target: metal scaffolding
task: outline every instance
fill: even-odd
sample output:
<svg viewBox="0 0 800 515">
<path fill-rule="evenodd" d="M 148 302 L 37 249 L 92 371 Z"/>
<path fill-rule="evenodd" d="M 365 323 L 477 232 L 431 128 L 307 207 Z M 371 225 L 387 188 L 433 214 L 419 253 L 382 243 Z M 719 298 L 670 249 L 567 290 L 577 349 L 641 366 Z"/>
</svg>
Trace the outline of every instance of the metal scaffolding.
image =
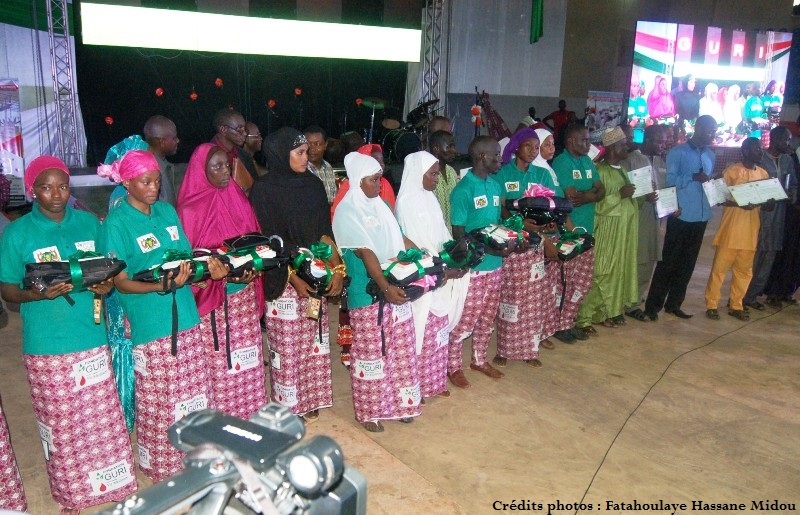
<svg viewBox="0 0 800 515">
<path fill-rule="evenodd" d="M 426 3 L 423 13 L 423 25 L 424 29 L 422 75 L 422 87 L 420 102 L 436 99 L 441 99 L 442 62 L 443 58 L 442 43 L 448 39 L 445 30 L 445 22 L 448 17 L 445 11 L 446 4 L 445 0 L 431 0 Z M 441 103 L 439 107 L 445 107 Z"/>
<path fill-rule="evenodd" d="M 72 52 L 69 28 L 68 11 L 68 0 L 46 0 L 47 16 L 53 84 L 60 157 L 68 166 L 81 167 L 85 166 L 85 156 L 83 152 L 82 135 L 78 122 L 78 109 L 72 63 Z"/>
</svg>

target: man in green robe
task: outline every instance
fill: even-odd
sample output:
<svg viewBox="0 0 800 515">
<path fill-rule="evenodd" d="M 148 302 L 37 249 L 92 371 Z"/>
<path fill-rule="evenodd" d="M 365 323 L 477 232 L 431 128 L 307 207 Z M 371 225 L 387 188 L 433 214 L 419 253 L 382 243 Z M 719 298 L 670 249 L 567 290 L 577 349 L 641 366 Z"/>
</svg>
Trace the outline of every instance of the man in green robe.
<svg viewBox="0 0 800 515">
<path fill-rule="evenodd" d="M 600 180 L 605 188 L 605 196 L 595 206 L 595 263 L 591 288 L 579 310 L 576 324 L 578 328 L 588 327 L 593 323 L 601 323 L 607 327 L 616 327 L 625 323 L 623 312 L 624 305 L 634 305 L 638 297 L 637 260 L 638 236 L 638 202 L 632 198 L 635 188 L 628 180 L 627 171 L 620 163 L 628 156 L 627 140 L 621 128 L 617 127 L 603 134 L 603 144 L 606 150 L 606 157 L 597 168 Z"/>
</svg>

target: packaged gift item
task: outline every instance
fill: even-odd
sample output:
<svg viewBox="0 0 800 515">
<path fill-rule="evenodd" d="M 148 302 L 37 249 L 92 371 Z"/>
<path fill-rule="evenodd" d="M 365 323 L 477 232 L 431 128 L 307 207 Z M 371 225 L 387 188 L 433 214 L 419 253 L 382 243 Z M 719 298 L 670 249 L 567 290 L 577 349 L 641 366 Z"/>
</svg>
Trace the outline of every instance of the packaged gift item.
<svg viewBox="0 0 800 515">
<path fill-rule="evenodd" d="M 594 237 L 586 231 L 584 227 L 576 227 L 574 231 L 566 231 L 562 232 L 559 240 L 555 245 L 559 253 L 558 258 L 563 261 L 568 261 L 592 248 L 594 244 Z"/>
<path fill-rule="evenodd" d="M 469 269 L 473 268 L 482 262 L 485 252 L 485 245 L 481 242 L 476 240 L 468 234 L 460 238 L 446 242 L 443 246 L 439 256 L 450 269 Z"/>
<path fill-rule="evenodd" d="M 54 261 L 26 264 L 23 280 L 23 287 L 30 289 L 36 289 L 43 291 L 53 285 L 66 282 L 71 284 L 79 290 L 84 290 L 105 280 L 113 277 L 126 268 L 126 262 L 115 258 L 109 258 L 93 252 L 79 252 L 65 261 Z"/>
<path fill-rule="evenodd" d="M 164 255 L 163 262 L 148 269 L 137 272 L 130 278 L 135 281 L 150 282 L 165 282 L 170 272 L 173 272 L 173 276 L 177 274 L 182 263 L 185 261 L 189 262 L 191 274 L 187 282 L 194 283 L 206 280 L 210 278 L 210 273 L 208 269 L 208 258 L 213 257 L 219 259 L 226 267 L 229 263 L 229 258 L 225 255 L 217 254 L 205 249 L 198 249 L 191 253 L 173 250 L 167 250 Z"/>
</svg>

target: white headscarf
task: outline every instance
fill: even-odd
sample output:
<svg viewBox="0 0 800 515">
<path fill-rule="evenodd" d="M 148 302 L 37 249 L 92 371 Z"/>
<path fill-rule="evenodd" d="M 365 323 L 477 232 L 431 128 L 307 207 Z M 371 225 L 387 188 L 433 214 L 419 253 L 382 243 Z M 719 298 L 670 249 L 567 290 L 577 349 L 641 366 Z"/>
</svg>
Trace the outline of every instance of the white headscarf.
<svg viewBox="0 0 800 515">
<path fill-rule="evenodd" d="M 452 239 L 451 235 L 446 227 L 440 205 L 433 192 L 425 190 L 423 186 L 423 175 L 439 160 L 424 150 L 407 155 L 405 159 L 401 186 L 396 200 L 395 211 L 396 217 L 404 235 L 414 242 L 419 248 L 423 248 L 433 255 L 438 255 L 444 243 Z"/>
<path fill-rule="evenodd" d="M 344 162 L 350 184 L 350 188 L 336 209 L 333 225 L 334 236 L 338 246 L 343 249 L 368 248 L 374 252 L 380 262 L 385 262 L 405 249 L 402 233 L 390 209 L 380 197 L 368 198 L 360 187 L 361 179 L 382 171 L 379 163 L 372 157 L 353 152 L 345 157 Z"/>
<path fill-rule="evenodd" d="M 534 165 L 548 170 L 554 182 L 555 186 L 560 186 L 556 174 L 548 162 L 542 157 L 541 152 L 539 153 L 532 163 Z M 540 145 L 543 144 L 547 137 L 554 137 L 548 130 L 539 128 L 541 129 L 534 129 L 540 141 Z"/>
</svg>

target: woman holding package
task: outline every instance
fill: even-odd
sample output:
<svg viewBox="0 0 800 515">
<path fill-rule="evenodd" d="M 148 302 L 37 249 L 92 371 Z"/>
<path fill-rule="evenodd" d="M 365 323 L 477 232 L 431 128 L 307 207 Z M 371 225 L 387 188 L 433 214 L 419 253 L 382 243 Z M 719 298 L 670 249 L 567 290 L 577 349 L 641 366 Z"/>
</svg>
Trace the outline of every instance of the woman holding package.
<svg viewBox="0 0 800 515">
<path fill-rule="evenodd" d="M 345 165 L 351 188 L 338 206 L 334 220 L 334 234 L 340 246 L 352 280 L 348 290 L 353 338 L 350 373 L 356 419 L 370 432 L 380 432 L 384 430 L 381 420 L 396 420 L 410 422 L 420 414 L 420 385 L 415 348 L 415 333 L 411 305 L 403 289 L 389 284 L 382 271 L 380 264 L 396 256 L 400 252 L 415 245 L 403 236 L 397 222 L 385 202 L 379 197 L 382 172 L 379 164 L 374 158 L 357 153 L 350 153 L 345 158 Z M 370 277 L 385 296 L 386 303 L 373 303 L 366 289 Z"/>
<path fill-rule="evenodd" d="M 420 389 L 423 398 L 438 396 L 449 397 L 451 393 L 446 389 L 447 371 L 447 350 L 449 338 L 449 328 L 456 325 L 448 322 L 448 314 L 453 303 L 460 303 L 462 308 L 469 282 L 461 279 L 465 274 L 464 270 L 448 270 L 448 281 L 440 288 L 424 295 L 411 303 L 415 329 L 417 359 L 420 373 Z M 403 176 L 395 209 L 395 214 L 403 234 L 432 255 L 439 255 L 445 243 L 453 239 L 446 225 L 439 203 L 433 192 L 439 180 L 439 163 L 437 158 L 424 150 L 407 155 L 404 162 Z"/>
<path fill-rule="evenodd" d="M 340 295 L 346 271 L 332 237 L 330 211 L 324 186 L 320 179 L 307 170 L 309 144 L 303 134 L 293 128 L 282 128 L 266 137 L 262 146 L 270 173 L 259 178 L 252 188 L 249 199 L 264 234 L 281 236 L 287 248 L 314 249 L 317 258 L 325 262 L 330 278 L 321 298 L 315 289 L 291 268 L 287 279 L 287 266 L 264 274 L 265 296 L 272 301 L 267 304 L 266 322 L 271 362 L 270 372 L 273 400 L 290 408 L 307 422 L 317 420 L 320 409 L 332 406 L 332 392 L 329 337 L 327 318 L 327 297 Z"/>
<path fill-rule="evenodd" d="M 106 332 L 95 296 L 107 294 L 112 288 L 110 279 L 82 291 L 65 282 L 42 288 L 21 289 L 26 264 L 67 260 L 78 252 L 99 250 L 100 223 L 93 215 L 67 207 L 70 192 L 68 168 L 59 158 L 43 155 L 30 163 L 25 172 L 24 179 L 26 191 L 35 201 L 31 212 L 6 227 L 0 252 L 0 279 L 2 296 L 6 301 L 20 303 L 23 326 L 23 360 L 30 386 L 34 411 L 44 450 L 52 497 L 65 511 L 82 509 L 95 505 L 124 498 L 137 490 L 132 451 L 112 370 Z"/>
<path fill-rule="evenodd" d="M 174 422 L 194 411 L 213 407 L 207 362 L 202 344 L 197 306 L 189 288 L 183 288 L 190 276 L 189 261 L 184 261 L 176 273 L 170 271 L 162 282 L 148 282 L 131 279 L 135 274 L 163 263 L 168 252 L 190 253 L 191 247 L 173 206 L 157 200 L 160 186 L 160 172 L 155 156 L 144 150 L 132 150 L 111 165 L 100 165 L 98 174 L 123 184 L 128 196 L 108 215 L 101 229 L 101 248 L 104 253 L 113 253 L 127 263 L 127 269 L 115 277 L 114 281 L 124 311 L 130 322 L 135 368 L 135 395 L 139 465 L 143 472 L 154 481 L 159 481 L 182 469 L 182 454 L 168 440 L 167 430 Z M 222 278 L 228 271 L 218 260 L 209 260 L 209 268 L 214 278 Z"/>
<path fill-rule="evenodd" d="M 578 310 L 586 294 L 590 289 L 594 264 L 594 250 L 590 249 L 568 261 L 562 261 L 558 259 L 551 260 L 547 265 L 547 273 L 557 279 L 556 298 L 558 302 L 553 309 L 545 330 L 546 334 L 552 334 L 560 341 L 571 344 L 578 340 L 585 340 L 590 337 L 575 328 L 575 321 Z M 564 196 L 555 172 L 550 164 L 555 154 L 555 147 L 553 135 L 545 129 L 536 129 L 536 133 L 541 143 L 539 153 L 532 163 L 534 167 L 544 170 L 550 175 L 556 196 L 560 197 Z M 567 229 L 571 230 L 575 229 L 572 219 L 568 216 Z"/>
<path fill-rule="evenodd" d="M 215 409 L 247 420 L 267 402 L 265 384 L 261 334 L 259 320 L 264 310 L 263 285 L 255 272 L 248 271 L 240 278 L 227 278 L 217 281 L 209 280 L 191 285 L 201 319 L 200 330 L 209 363 Z M 248 233 L 260 231 L 254 212 L 241 188 L 231 178 L 231 167 L 226 151 L 210 142 L 197 147 L 191 157 L 177 197 L 177 212 L 192 247 L 210 249 L 221 248 L 224 240 Z"/>
</svg>

